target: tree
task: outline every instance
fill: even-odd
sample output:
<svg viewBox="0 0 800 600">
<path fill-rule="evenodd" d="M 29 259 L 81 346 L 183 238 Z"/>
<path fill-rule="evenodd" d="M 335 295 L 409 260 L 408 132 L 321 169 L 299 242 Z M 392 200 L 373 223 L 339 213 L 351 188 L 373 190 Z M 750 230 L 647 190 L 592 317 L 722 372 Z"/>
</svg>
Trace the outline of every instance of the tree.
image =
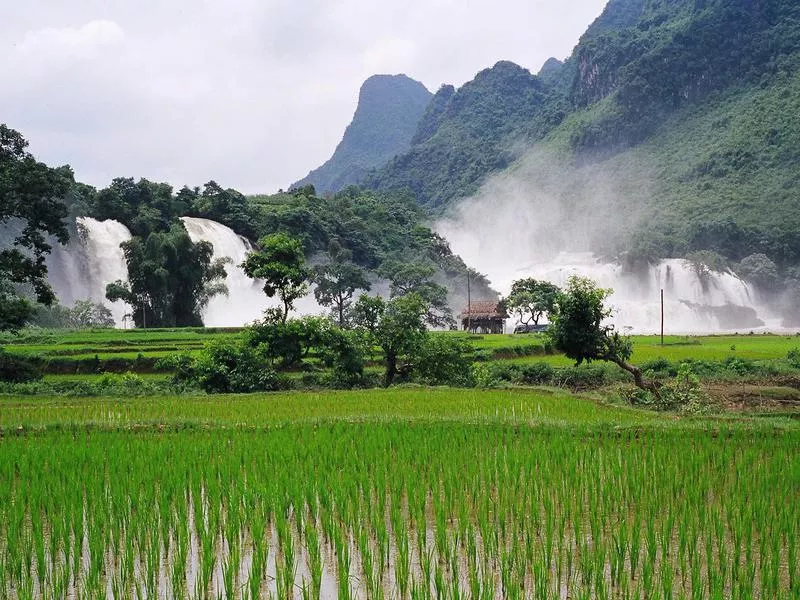
<svg viewBox="0 0 800 600">
<path fill-rule="evenodd" d="M 520 322 L 525 325 L 532 321 L 535 326 L 542 317 L 553 312 L 558 294 L 560 290 L 556 285 L 546 281 L 539 281 L 533 278 L 525 278 L 513 282 L 509 294 L 504 303 L 507 310 L 516 314 Z"/>
<path fill-rule="evenodd" d="M 207 242 L 193 243 L 182 224 L 174 223 L 169 231 L 151 233 L 144 239 L 136 237 L 122 244 L 128 268 L 129 282 L 116 281 L 106 286 L 106 297 L 111 301 L 122 300 L 132 306 L 134 321 L 138 327 L 155 326 L 202 326 L 201 314 L 210 299 L 216 295 L 228 293 L 223 281 L 226 276 L 224 259 L 213 260 L 213 246 Z"/>
<path fill-rule="evenodd" d="M 375 337 L 384 354 L 386 368 L 384 382 L 387 387 L 393 383 L 399 371 L 398 363 L 405 360 L 404 371 L 411 368 L 410 362 L 424 344 L 428 334 L 424 321 L 427 310 L 427 303 L 417 294 L 412 292 L 406 295 L 396 297 L 386 304 L 386 308 L 375 330 Z"/>
<path fill-rule="evenodd" d="M 47 272 L 45 257 L 51 250 L 49 235 L 62 244 L 68 242 L 68 232 L 63 220 L 67 215 L 67 209 L 62 200 L 75 182 L 70 167 L 51 168 L 37 161 L 26 150 L 28 142 L 16 131 L 0 123 L 0 226 L 14 232 L 13 242 L 0 250 L 0 280 L 6 283 L 0 291 L 0 329 L 16 329 L 23 326 L 34 310 L 31 304 L 17 295 L 11 284 L 28 284 L 32 286 L 37 300 L 46 306 L 53 303 L 55 296 L 46 278 Z"/>
<path fill-rule="evenodd" d="M 293 307 L 294 302 L 305 295 L 308 289 L 309 272 L 305 265 L 305 258 L 301 242 L 283 233 L 275 233 L 262 238 L 259 242 L 261 250 L 249 253 L 247 257 L 241 266 L 246 274 L 253 279 L 260 279 L 264 281 L 263 289 L 267 297 L 271 298 L 277 295 L 283 304 L 282 321 L 285 322 L 289 312 Z"/>
<path fill-rule="evenodd" d="M 39 306 L 31 322 L 37 326 L 56 329 L 67 328 L 74 328 L 78 329 L 89 328 L 109 328 L 115 325 L 112 313 L 105 305 L 92 302 L 91 300 L 77 300 L 72 308 L 56 303 L 49 307 Z"/>
<path fill-rule="evenodd" d="M 447 301 L 447 289 L 432 279 L 436 272 L 436 267 L 426 262 L 411 262 L 389 261 L 382 266 L 378 273 L 390 280 L 390 293 L 393 298 L 412 293 L 417 294 L 426 304 L 425 322 L 434 327 L 445 327 L 454 324 L 452 313 Z"/>
<path fill-rule="evenodd" d="M 316 285 L 314 292 L 315 297 L 320 306 L 333 307 L 338 317 L 338 325 L 343 328 L 345 324 L 345 315 L 352 302 L 353 296 L 356 290 L 369 290 L 371 286 L 363 269 L 349 260 L 334 260 L 327 264 L 319 266 L 315 270 L 314 280 Z"/>
<path fill-rule="evenodd" d="M 756 253 L 743 258 L 736 269 L 738 274 L 747 280 L 753 283 L 764 290 L 773 290 L 778 287 L 780 280 L 777 267 L 769 257 L 762 253 Z"/>
<path fill-rule="evenodd" d="M 377 330 L 378 325 L 386 309 L 386 302 L 379 296 L 370 296 L 363 293 L 351 307 L 349 317 L 351 321 L 355 326 L 367 331 L 370 335 L 374 336 Z"/>
<path fill-rule="evenodd" d="M 552 314 L 552 323 L 548 333 L 555 347 L 579 365 L 584 361 L 588 363 L 597 360 L 612 362 L 632 375 L 637 386 L 659 396 L 658 386 L 653 382 L 644 380 L 641 370 L 628 362 L 632 353 L 632 344 L 631 339 L 616 332 L 613 325 L 603 323 L 613 312 L 604 303 L 613 290 L 600 288 L 591 279 L 574 276 L 568 280 L 567 287 L 556 296 L 555 309 Z"/>
</svg>

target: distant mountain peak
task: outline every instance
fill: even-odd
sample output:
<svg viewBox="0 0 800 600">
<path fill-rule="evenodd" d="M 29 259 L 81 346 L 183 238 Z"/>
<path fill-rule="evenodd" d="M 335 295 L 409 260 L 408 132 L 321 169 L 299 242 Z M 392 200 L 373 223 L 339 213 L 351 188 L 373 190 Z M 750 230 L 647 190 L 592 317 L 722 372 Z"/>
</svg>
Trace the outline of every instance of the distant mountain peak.
<svg viewBox="0 0 800 600">
<path fill-rule="evenodd" d="M 308 176 L 292 185 L 292 189 L 313 183 L 318 194 L 334 193 L 350 184 L 357 183 L 366 172 L 373 168 L 381 166 L 396 155 L 406 151 L 410 146 L 418 124 L 432 96 L 423 84 L 403 74 L 392 75 L 376 74 L 365 80 L 360 89 L 358 104 L 353 118 L 331 158 L 320 167 L 310 172 Z"/>
</svg>

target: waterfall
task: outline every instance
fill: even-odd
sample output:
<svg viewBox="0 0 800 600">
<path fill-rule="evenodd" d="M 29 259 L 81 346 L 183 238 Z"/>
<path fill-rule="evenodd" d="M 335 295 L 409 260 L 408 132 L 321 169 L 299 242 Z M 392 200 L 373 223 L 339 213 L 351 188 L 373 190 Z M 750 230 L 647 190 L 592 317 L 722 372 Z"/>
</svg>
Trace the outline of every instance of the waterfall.
<svg viewBox="0 0 800 600">
<path fill-rule="evenodd" d="M 221 295 L 211 299 L 203 314 L 203 318 L 205 326 L 242 326 L 261 318 L 266 307 L 280 305 L 276 298 L 267 298 L 263 290 L 263 283 L 249 278 L 239 266 L 253 248 L 248 240 L 228 227 L 212 220 L 192 217 L 182 217 L 181 219 L 193 243 L 204 241 L 211 243 L 214 249 L 214 258 L 226 258 L 231 261 L 226 265 L 228 296 Z M 315 302 L 313 296 L 309 294 L 295 303 L 295 312 L 301 314 L 318 314 L 323 311 Z"/>
<path fill-rule="evenodd" d="M 91 300 L 109 307 L 117 324 L 122 324 L 123 316 L 130 309 L 121 302 L 110 303 L 105 297 L 105 289 L 107 284 L 117 280 L 127 280 L 127 264 L 120 244 L 131 239 L 130 231 L 122 224 L 114 220 L 98 221 L 89 217 L 77 217 L 78 238 L 73 238 L 67 246 L 54 245 L 53 251 L 47 258 L 48 278 L 56 293 L 60 303 L 70 307 L 77 300 Z"/>
<path fill-rule="evenodd" d="M 453 251 L 464 259 L 470 266 L 487 275 L 494 287 L 503 294 L 507 294 L 514 280 L 530 276 L 563 286 L 571 275 L 585 276 L 595 281 L 601 287 L 614 289 L 608 301 L 614 312 L 612 321 L 618 329 L 636 333 L 656 333 L 661 327 L 660 289 L 664 290 L 665 331 L 672 334 L 715 333 L 757 330 L 782 330 L 781 318 L 771 313 L 750 285 L 729 271 L 701 274 L 687 261 L 680 259 L 668 259 L 641 271 L 631 272 L 616 263 L 602 261 L 591 252 L 554 252 L 553 245 L 539 241 L 545 238 L 546 231 L 527 232 L 520 226 L 515 234 L 509 230 L 500 232 L 487 221 L 460 218 L 440 221 L 435 227 L 450 243 Z"/>
<path fill-rule="evenodd" d="M 237 234 L 230 228 L 212 220 L 192 217 L 182 217 L 181 219 L 190 237 L 194 243 L 205 241 L 212 244 L 214 251 L 213 259 L 226 258 L 231 262 L 225 266 L 227 274 L 226 283 L 228 290 L 228 296 L 221 295 L 212 298 L 203 312 L 203 318 L 205 326 L 240 326 L 260 318 L 267 305 L 267 299 L 260 284 L 247 276 L 239 266 L 253 248 L 247 239 Z"/>
</svg>

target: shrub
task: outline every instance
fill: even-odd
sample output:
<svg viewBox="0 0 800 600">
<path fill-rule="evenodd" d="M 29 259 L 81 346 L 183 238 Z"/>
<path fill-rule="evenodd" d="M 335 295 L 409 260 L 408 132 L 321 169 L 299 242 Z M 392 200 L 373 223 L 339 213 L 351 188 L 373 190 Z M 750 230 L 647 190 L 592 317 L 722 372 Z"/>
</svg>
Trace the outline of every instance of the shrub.
<svg viewBox="0 0 800 600">
<path fill-rule="evenodd" d="M 707 411 L 709 407 L 708 398 L 701 386 L 699 377 L 694 373 L 689 365 L 684 363 L 679 366 L 678 373 L 673 383 L 661 389 L 662 399 L 658 407 L 662 409 L 677 409 L 684 413 L 697 414 Z"/>
<path fill-rule="evenodd" d="M 42 361 L 38 358 L 19 355 L 7 352 L 2 348 L 0 348 L 0 381 L 15 383 L 29 382 L 37 380 L 42 377 Z"/>
<path fill-rule="evenodd" d="M 325 338 L 320 345 L 320 357 L 325 365 L 332 369 L 329 381 L 330 387 L 349 388 L 363 385 L 365 357 L 369 347 L 368 340 L 358 331 L 347 331 L 334 327 L 326 329 Z"/>
<path fill-rule="evenodd" d="M 428 335 L 421 346 L 415 361 L 415 369 L 417 377 L 426 384 L 466 387 L 474 385 L 471 355 L 473 355 L 473 349 L 470 343 L 462 339 L 443 336 L 432 336 Z"/>
<path fill-rule="evenodd" d="M 484 363 L 473 363 L 471 370 L 471 376 L 474 383 L 475 387 L 484 388 L 493 387 L 499 383 L 499 380 L 494 370 Z"/>
<path fill-rule="evenodd" d="M 642 363 L 640 367 L 645 375 L 651 378 L 660 377 L 674 377 L 678 371 L 677 366 L 671 363 L 668 359 L 661 357 Z"/>
<path fill-rule="evenodd" d="M 549 363 L 543 362 L 538 362 L 523 366 L 520 374 L 522 382 L 529 385 L 541 385 L 551 383 L 555 374 L 555 369 Z"/>
<path fill-rule="evenodd" d="M 580 366 L 561 368 L 554 371 L 553 381 L 558 385 L 568 387 L 579 390 L 597 388 L 602 386 L 606 381 L 606 369 L 600 365 L 584 365 Z"/>
<path fill-rule="evenodd" d="M 792 348 L 787 354 L 787 360 L 790 366 L 797 369 L 800 369 L 800 348 Z"/>
<path fill-rule="evenodd" d="M 194 370 L 198 384 L 207 392 L 212 393 L 268 391 L 280 389 L 286 385 L 255 349 L 246 344 L 236 344 L 228 342 L 212 342 L 195 363 Z"/>
</svg>

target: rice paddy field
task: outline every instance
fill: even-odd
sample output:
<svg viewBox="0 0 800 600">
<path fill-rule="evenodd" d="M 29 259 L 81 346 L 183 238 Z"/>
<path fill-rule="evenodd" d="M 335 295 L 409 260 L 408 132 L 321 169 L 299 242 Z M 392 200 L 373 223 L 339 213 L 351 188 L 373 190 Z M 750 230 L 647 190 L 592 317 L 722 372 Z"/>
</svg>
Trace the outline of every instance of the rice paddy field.
<svg viewBox="0 0 800 600">
<path fill-rule="evenodd" d="M 45 371 L 53 375 L 90 374 L 103 371 L 149 373 L 155 371 L 159 359 L 177 353 L 198 354 L 213 340 L 237 339 L 241 332 L 236 329 L 220 329 L 185 328 L 179 329 L 59 331 L 31 330 L 22 335 L 0 335 L 0 345 L 10 352 L 39 356 L 45 360 Z M 687 359 L 717 361 L 731 357 L 765 361 L 785 358 L 789 350 L 800 347 L 800 335 L 744 335 L 716 336 L 666 336 L 662 345 L 659 336 L 633 336 L 634 345 L 633 362 L 644 362 L 660 358 L 675 361 Z M 555 366 L 570 366 L 572 362 L 561 355 L 548 352 L 543 334 L 503 335 L 468 335 L 457 331 L 437 334 L 467 338 L 482 359 L 521 362 L 545 361 Z"/>
<path fill-rule="evenodd" d="M 611 405 L 563 391 L 400 388 L 376 391 L 132 398 L 0 397 L 0 598 L 429 598 L 444 599 L 735 598 L 792 599 L 800 597 L 800 423 L 788 417 L 678 417 Z"/>
</svg>

